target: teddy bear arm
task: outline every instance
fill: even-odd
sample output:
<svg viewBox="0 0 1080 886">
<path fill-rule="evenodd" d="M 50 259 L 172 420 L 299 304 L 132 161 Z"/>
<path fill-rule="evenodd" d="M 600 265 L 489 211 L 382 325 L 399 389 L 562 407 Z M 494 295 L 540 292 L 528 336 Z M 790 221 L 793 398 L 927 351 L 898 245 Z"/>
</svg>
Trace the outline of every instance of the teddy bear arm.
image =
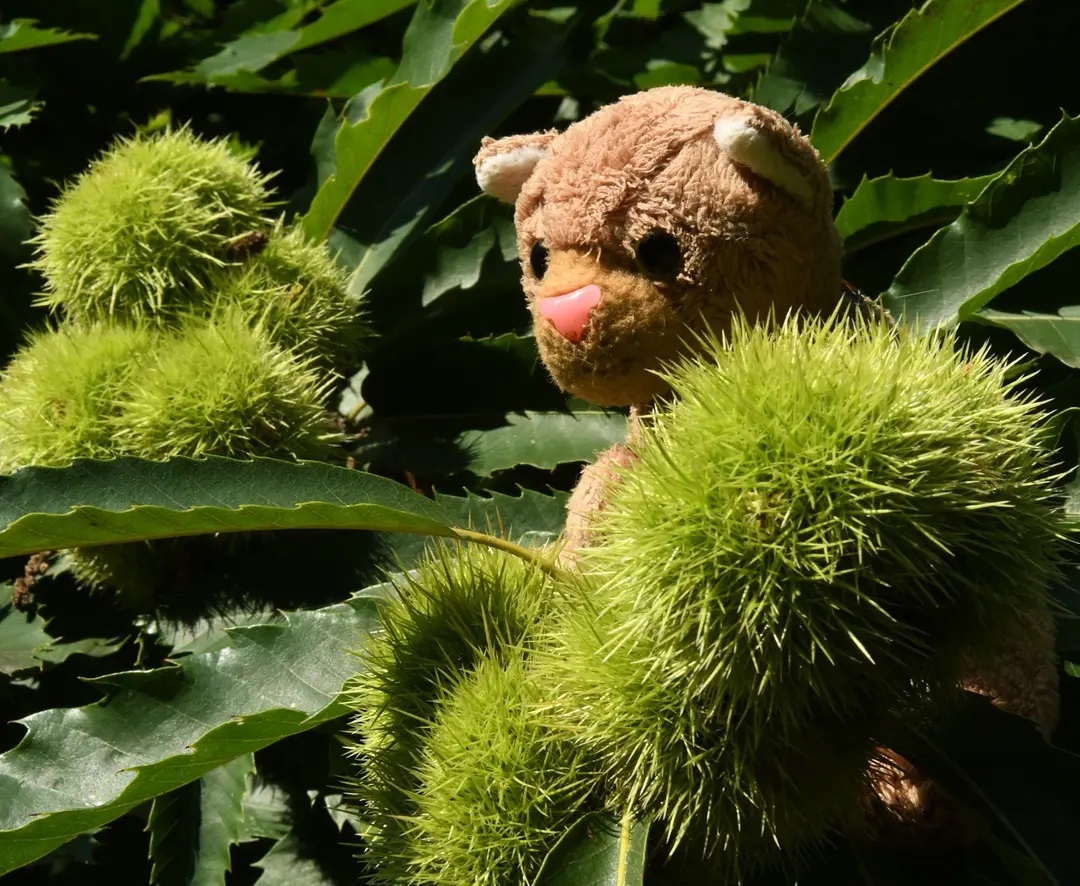
<svg viewBox="0 0 1080 886">
<path fill-rule="evenodd" d="M 595 517 L 606 505 L 612 486 L 620 481 L 617 469 L 630 466 L 635 458 L 630 449 L 624 444 L 619 443 L 601 453 L 593 463 L 586 466 L 567 503 L 567 516 L 563 536 L 565 542 L 560 556 L 567 565 L 572 564 L 576 552 L 591 545 L 592 525 Z"/>
<path fill-rule="evenodd" d="M 1056 726 L 1059 713 L 1058 670 L 1055 649 L 1055 626 L 1053 616 L 1046 605 L 1030 611 L 1018 614 L 1016 634 L 1011 638 L 1004 652 L 991 661 L 974 665 L 962 681 L 964 689 L 987 696 L 1000 708 L 1032 720 L 1047 739 Z"/>
<path fill-rule="evenodd" d="M 1002 652 L 991 661 L 973 663 L 960 683 L 964 689 L 989 697 L 997 707 L 1033 721 L 1045 738 L 1049 738 L 1056 724 L 1059 712 L 1058 674 L 1053 616 L 1046 605 L 1018 614 L 1016 633 L 1009 638 Z M 865 820 L 871 831 L 895 845 L 912 841 L 921 845 L 963 843 L 972 837 L 968 825 L 948 793 L 900 755 L 886 749 L 879 749 L 880 759 L 872 761 L 869 772 L 869 789 L 862 798 Z"/>
</svg>

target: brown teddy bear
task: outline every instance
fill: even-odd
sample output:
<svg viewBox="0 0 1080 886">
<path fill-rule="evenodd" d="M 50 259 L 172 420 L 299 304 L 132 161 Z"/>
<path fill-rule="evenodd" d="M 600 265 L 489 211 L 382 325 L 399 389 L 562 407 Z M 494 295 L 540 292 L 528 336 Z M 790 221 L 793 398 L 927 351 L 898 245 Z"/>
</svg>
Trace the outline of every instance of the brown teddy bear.
<svg viewBox="0 0 1080 886">
<path fill-rule="evenodd" d="M 631 467 L 638 414 L 650 410 L 666 394 L 663 383 L 652 371 L 668 360 L 692 352 L 701 332 L 724 333 L 737 310 L 758 321 L 795 310 L 817 315 L 835 310 L 842 295 L 840 240 L 833 223 L 832 191 L 825 167 L 808 140 L 776 112 L 702 87 L 661 87 L 629 96 L 596 112 L 564 130 L 484 140 L 474 162 L 479 186 L 488 194 L 513 204 L 526 293 L 541 357 L 561 389 L 599 405 L 632 407 L 628 444 L 611 447 L 586 468 L 568 504 L 564 557 L 572 563 L 574 551 L 589 544 L 589 523 L 604 506 L 607 485 L 618 478 L 611 466 Z M 1031 718 L 1048 735 L 1057 717 L 1057 671 L 1053 653 L 1053 623 L 1047 612 L 1024 614 L 1013 656 L 976 668 L 964 687 L 989 695 L 1004 708 Z M 870 763 L 872 790 L 863 798 L 870 824 L 892 836 L 956 831 L 953 810 L 938 788 L 897 755 L 884 751 L 893 764 Z"/>
</svg>

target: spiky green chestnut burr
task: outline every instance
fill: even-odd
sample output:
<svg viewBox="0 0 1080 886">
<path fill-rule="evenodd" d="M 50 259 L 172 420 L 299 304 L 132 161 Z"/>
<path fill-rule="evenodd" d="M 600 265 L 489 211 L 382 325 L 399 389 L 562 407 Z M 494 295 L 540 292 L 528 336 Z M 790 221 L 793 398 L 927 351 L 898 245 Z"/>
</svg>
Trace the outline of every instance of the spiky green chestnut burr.
<svg viewBox="0 0 1080 886">
<path fill-rule="evenodd" d="M 245 234 L 266 229 L 263 215 L 269 207 L 268 178 L 224 140 L 202 140 L 185 127 L 165 133 L 120 139 L 63 191 L 40 221 L 35 264 L 47 280 L 42 302 L 80 321 L 108 318 L 132 319 L 150 314 L 171 303 L 184 304 L 207 283 L 215 271 L 236 260 L 230 245 Z"/>
<path fill-rule="evenodd" d="M 103 458 L 115 455 L 114 422 L 123 405 L 133 378 L 143 371 L 157 337 L 145 327 L 95 323 L 77 328 L 66 327 L 34 333 L 11 361 L 0 381 L 0 472 L 7 473 L 28 465 L 60 466 L 76 458 Z"/>
<path fill-rule="evenodd" d="M 671 837 L 724 848 L 723 862 L 748 867 L 758 858 L 762 834 L 782 840 L 787 852 L 820 835 L 820 823 L 837 814 L 858 778 L 857 764 L 886 708 L 929 688 L 954 686 L 965 663 L 995 654 L 1017 612 L 1042 605 L 1057 563 L 1063 525 L 1052 502 L 1039 405 L 1020 394 L 1005 365 L 984 352 L 966 353 L 950 337 L 892 336 L 885 326 L 829 321 L 769 330 L 736 323 L 729 345 L 711 344 L 699 358 L 667 372 L 676 403 L 649 419 L 635 448 L 639 460 L 614 489 L 596 525 L 597 548 L 582 555 L 603 603 L 596 624 L 577 624 L 550 657 L 568 727 L 603 757 L 619 800 L 661 815 Z M 848 738 L 832 748 L 829 735 Z"/>
<path fill-rule="evenodd" d="M 244 261 L 240 268 L 229 268 L 215 275 L 213 282 L 204 292 L 206 302 L 197 308 L 210 316 L 239 307 L 250 317 L 258 319 L 281 346 L 315 358 L 322 365 L 345 374 L 357 367 L 360 348 L 372 333 L 362 314 L 361 300 L 347 294 L 347 275 L 321 244 L 311 242 L 299 226 L 285 227 L 278 223 L 271 232 L 264 248 Z"/>
<path fill-rule="evenodd" d="M 210 322 L 192 319 L 156 349 L 153 362 L 129 382 L 129 394 L 122 414 L 117 420 L 116 445 L 128 453 L 148 458 L 219 456 L 239 457 L 262 456 L 323 460 L 331 453 L 333 437 L 324 412 L 328 388 L 308 358 L 302 358 L 275 345 L 264 326 L 252 323 L 235 309 Z"/>
<path fill-rule="evenodd" d="M 396 882 L 428 886 L 494 886 L 534 882 L 548 854 L 571 827 L 590 810 L 590 798 L 598 784 L 598 775 L 578 746 L 549 735 L 538 712 L 544 700 L 545 687 L 530 672 L 523 651 L 517 648 L 502 656 L 483 660 L 472 673 L 460 674 L 425 738 L 417 772 L 416 815 L 410 819 L 406 833 L 407 856 L 404 877 Z"/>
<path fill-rule="evenodd" d="M 367 667 L 358 680 L 349 703 L 357 713 L 353 725 L 361 775 L 351 787 L 351 797 L 367 825 L 367 860 L 378 859 L 374 866 L 382 882 L 393 883 L 406 873 L 402 866 L 411 855 L 404 833 L 404 822 L 415 813 L 416 770 L 422 751 L 424 736 L 433 723 L 447 688 L 486 657 L 525 645 L 549 605 L 553 591 L 551 581 L 537 568 L 498 552 L 475 546 L 441 545 L 427 554 L 415 572 L 396 581 L 397 596 L 383 608 L 380 633 L 374 636 L 363 654 Z"/>
</svg>

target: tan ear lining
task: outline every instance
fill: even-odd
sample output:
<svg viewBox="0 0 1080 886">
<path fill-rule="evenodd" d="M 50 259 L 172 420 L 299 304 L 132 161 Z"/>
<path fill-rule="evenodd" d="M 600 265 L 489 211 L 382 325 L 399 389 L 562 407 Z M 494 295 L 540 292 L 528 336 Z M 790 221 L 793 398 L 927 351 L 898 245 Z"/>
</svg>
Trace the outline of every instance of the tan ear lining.
<svg viewBox="0 0 1080 886">
<path fill-rule="evenodd" d="M 480 150 L 474 159 L 476 178 L 481 190 L 497 199 L 509 203 L 515 203 L 523 186 L 541 159 L 547 155 L 550 143 L 557 133 L 553 131 L 524 135 L 516 135 L 497 140 L 489 137 L 484 139 Z"/>
<path fill-rule="evenodd" d="M 806 208 L 812 208 L 814 204 L 814 193 L 813 184 L 799 167 L 793 163 L 775 146 L 767 133 L 755 127 L 745 117 L 732 116 L 719 119 L 713 127 L 713 137 L 721 148 L 735 162 L 745 167 L 780 188 Z"/>
</svg>

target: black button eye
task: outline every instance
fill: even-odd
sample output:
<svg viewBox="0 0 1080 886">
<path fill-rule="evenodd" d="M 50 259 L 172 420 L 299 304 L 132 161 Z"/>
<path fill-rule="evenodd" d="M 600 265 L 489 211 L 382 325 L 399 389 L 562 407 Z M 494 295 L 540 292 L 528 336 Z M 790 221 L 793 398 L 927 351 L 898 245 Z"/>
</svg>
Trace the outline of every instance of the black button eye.
<svg viewBox="0 0 1080 886">
<path fill-rule="evenodd" d="M 681 249 L 677 240 L 672 234 L 659 230 L 653 230 L 648 233 L 638 242 L 636 252 L 636 261 L 641 270 L 650 277 L 666 277 L 674 275 L 682 268 L 683 260 Z"/>
<path fill-rule="evenodd" d="M 548 268 L 548 249 L 538 240 L 532 247 L 530 252 L 529 259 L 530 266 L 533 273 L 537 279 L 542 279 Z"/>
</svg>

